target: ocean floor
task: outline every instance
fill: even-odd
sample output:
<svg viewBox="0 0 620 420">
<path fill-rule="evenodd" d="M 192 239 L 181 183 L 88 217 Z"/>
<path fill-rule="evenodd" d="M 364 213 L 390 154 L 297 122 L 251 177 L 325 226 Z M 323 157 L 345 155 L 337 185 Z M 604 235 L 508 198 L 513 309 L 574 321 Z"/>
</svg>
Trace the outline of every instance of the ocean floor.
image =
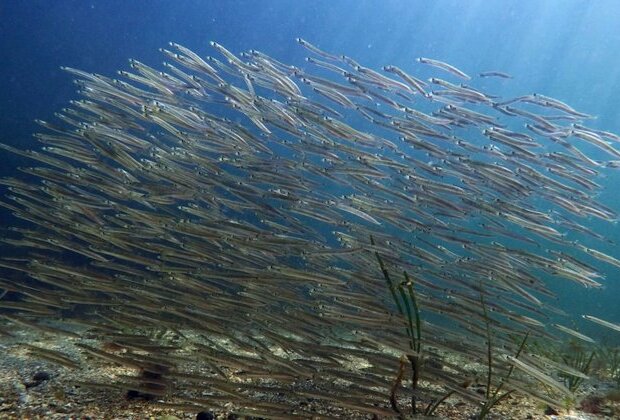
<svg viewBox="0 0 620 420">
<path fill-rule="evenodd" d="M 115 367 L 79 353 L 63 338 L 37 335 L 29 331 L 19 331 L 12 337 L 0 337 L 0 419 L 157 419 L 162 420 L 185 419 L 233 419 L 252 418 L 234 414 L 234 407 L 230 403 L 230 410 L 219 408 L 210 410 L 208 406 L 200 415 L 195 411 L 185 411 L 181 408 L 156 401 L 145 401 L 139 398 L 129 399 L 126 391 L 110 388 L 77 387 L 76 383 L 98 382 L 103 383 L 110 382 L 115 375 L 134 375 L 130 369 Z M 489 419 L 605 419 L 620 418 L 620 403 L 604 400 L 597 406 L 591 405 L 599 414 L 588 413 L 578 409 L 546 415 L 545 408 L 540 402 L 519 396 L 507 399 L 492 410 Z M 82 363 L 82 369 L 70 369 L 42 360 L 36 360 L 21 343 L 27 343 L 64 352 Z M 476 414 L 476 408 L 455 399 L 448 399 L 437 411 L 437 418 L 448 419 L 469 419 Z M 612 387 L 600 382 L 590 382 L 583 385 L 576 396 L 577 408 L 586 397 L 605 395 Z M 370 418 L 325 405 L 315 404 L 316 418 Z"/>
</svg>

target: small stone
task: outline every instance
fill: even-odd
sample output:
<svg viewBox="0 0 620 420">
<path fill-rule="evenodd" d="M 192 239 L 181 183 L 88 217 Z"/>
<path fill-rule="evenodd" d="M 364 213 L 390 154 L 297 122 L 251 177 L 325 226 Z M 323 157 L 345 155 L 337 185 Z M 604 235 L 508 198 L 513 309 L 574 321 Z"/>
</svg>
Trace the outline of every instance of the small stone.
<svg viewBox="0 0 620 420">
<path fill-rule="evenodd" d="M 134 390 L 131 390 L 127 391 L 126 396 L 127 400 L 134 400 L 139 399 L 137 400 L 149 401 L 153 400 L 155 397 L 154 395 Z"/>
<path fill-rule="evenodd" d="M 545 415 L 557 415 L 559 414 L 558 411 L 553 408 L 549 406 L 548 405 L 544 412 Z"/>
<path fill-rule="evenodd" d="M 196 420 L 215 420 L 215 417 L 213 413 L 206 411 L 201 411 L 203 412 L 199 412 L 196 416 Z"/>
<path fill-rule="evenodd" d="M 41 383 L 41 382 L 46 381 L 50 379 L 50 374 L 45 371 L 37 371 L 33 376 L 33 381 Z"/>
</svg>

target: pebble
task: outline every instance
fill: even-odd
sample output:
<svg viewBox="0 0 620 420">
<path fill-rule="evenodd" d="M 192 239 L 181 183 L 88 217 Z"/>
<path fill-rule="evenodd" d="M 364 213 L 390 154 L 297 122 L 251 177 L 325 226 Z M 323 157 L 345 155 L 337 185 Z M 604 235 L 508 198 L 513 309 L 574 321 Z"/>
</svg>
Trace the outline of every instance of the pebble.
<svg viewBox="0 0 620 420">
<path fill-rule="evenodd" d="M 548 405 L 544 412 L 545 415 L 557 415 L 559 414 L 558 411 L 553 408 L 549 406 Z"/>
<path fill-rule="evenodd" d="M 206 411 L 201 411 L 203 412 L 199 412 L 196 416 L 196 420 L 215 420 L 215 417 L 213 413 Z"/>
<path fill-rule="evenodd" d="M 37 371 L 33 376 L 33 381 L 41 383 L 40 382 L 46 381 L 50 379 L 50 374 L 45 371 Z"/>
</svg>

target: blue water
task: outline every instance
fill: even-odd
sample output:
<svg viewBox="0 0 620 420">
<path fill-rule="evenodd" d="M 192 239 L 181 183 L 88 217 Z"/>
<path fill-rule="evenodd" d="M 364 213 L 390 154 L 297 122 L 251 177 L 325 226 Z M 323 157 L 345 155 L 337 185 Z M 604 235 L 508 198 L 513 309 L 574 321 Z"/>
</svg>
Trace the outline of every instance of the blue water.
<svg viewBox="0 0 620 420">
<path fill-rule="evenodd" d="M 429 1 L 329 1 L 56 1 L 32 0 L 0 2 L 0 142 L 25 147 L 34 144 L 31 134 L 39 129 L 33 119 L 53 120 L 53 113 L 77 97 L 70 77 L 58 68 L 63 65 L 112 76 L 119 69 L 127 69 L 130 56 L 150 65 L 161 63 L 164 57 L 157 50 L 173 40 L 205 55 L 214 54 L 207 42 L 215 40 L 233 52 L 258 49 L 284 62 L 302 65 L 307 52 L 293 40 L 299 36 L 330 52 L 346 54 L 374 69 L 390 63 L 411 71 L 416 57 L 425 56 L 447 61 L 472 74 L 486 70 L 500 70 L 515 75 L 514 81 L 488 80 L 479 83 L 480 87 L 507 97 L 535 92 L 559 98 L 579 110 L 599 116 L 590 126 L 620 133 L 618 102 L 620 87 L 620 2 L 575 0 Z M 611 266 L 600 266 L 607 277 L 605 290 L 585 290 L 571 284 L 557 285 L 556 289 L 565 310 L 573 307 L 576 314 L 587 313 L 620 323 L 620 275 Z M 601 201 L 620 211 L 619 172 L 601 181 L 608 188 L 600 196 Z M 14 176 L 18 166 L 32 164 L 24 159 L 2 153 L 0 157 L 0 176 Z M 611 239 L 620 244 L 620 226 L 599 224 Z M 0 228 L 16 223 L 5 209 L 0 209 Z M 584 324 L 584 331 L 600 336 L 603 332 L 598 327 Z M 599 249 L 620 258 L 618 246 Z"/>
</svg>

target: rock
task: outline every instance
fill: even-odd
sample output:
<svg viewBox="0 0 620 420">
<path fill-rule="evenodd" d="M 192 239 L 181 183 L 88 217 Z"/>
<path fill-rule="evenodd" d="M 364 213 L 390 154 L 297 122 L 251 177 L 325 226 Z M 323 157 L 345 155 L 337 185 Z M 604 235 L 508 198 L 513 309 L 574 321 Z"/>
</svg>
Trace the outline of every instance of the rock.
<svg viewBox="0 0 620 420">
<path fill-rule="evenodd" d="M 45 371 L 37 371 L 33 376 L 33 381 L 41 383 L 50 379 L 50 374 Z"/>
<path fill-rule="evenodd" d="M 602 396 L 596 395 L 589 395 L 583 399 L 580 403 L 580 409 L 586 413 L 595 414 L 602 414 L 602 410 L 604 406 L 604 400 Z"/>
<path fill-rule="evenodd" d="M 154 395 L 134 390 L 131 390 L 127 391 L 126 396 L 127 400 L 135 400 L 137 399 L 146 401 L 150 401 L 154 399 L 155 397 Z"/>
<path fill-rule="evenodd" d="M 46 381 L 50 379 L 50 374 L 44 371 L 37 371 L 33 376 L 32 381 L 24 383 L 24 384 L 26 388 L 30 388 L 35 387 Z"/>
<path fill-rule="evenodd" d="M 558 411 L 553 408 L 549 406 L 548 405 L 544 412 L 545 415 L 559 415 Z"/>
<path fill-rule="evenodd" d="M 196 420 L 215 420 L 215 418 L 214 414 L 208 411 L 201 411 L 203 412 L 199 412 L 196 416 Z"/>
</svg>

